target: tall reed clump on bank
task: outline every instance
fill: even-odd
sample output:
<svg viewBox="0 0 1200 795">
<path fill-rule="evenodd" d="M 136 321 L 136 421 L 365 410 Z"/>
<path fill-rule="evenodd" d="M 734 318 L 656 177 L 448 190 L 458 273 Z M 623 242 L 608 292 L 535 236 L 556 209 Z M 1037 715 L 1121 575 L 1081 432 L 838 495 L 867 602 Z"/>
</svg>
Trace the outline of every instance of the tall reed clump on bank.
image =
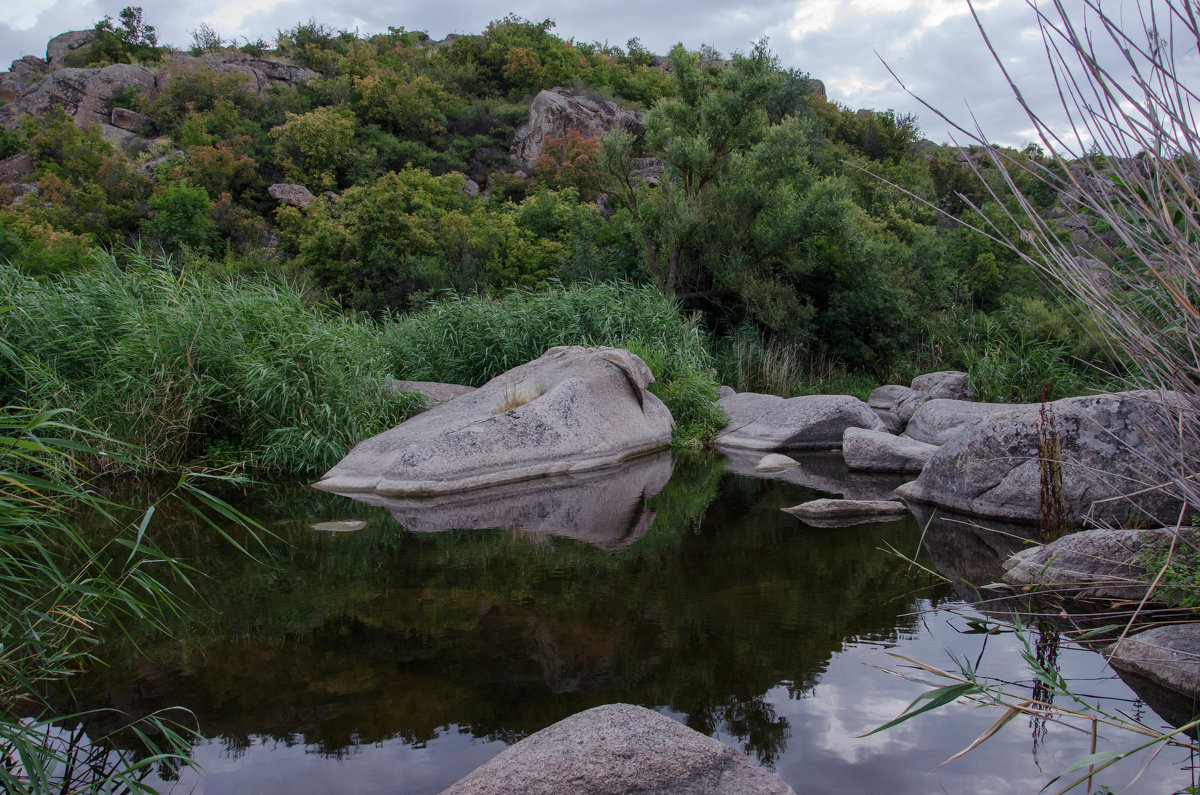
<svg viewBox="0 0 1200 795">
<path fill-rule="evenodd" d="M 244 464 L 256 469 L 309 474 L 334 464 L 356 442 L 396 424 L 417 409 L 417 398 L 389 391 L 389 362 L 377 340 L 377 327 L 372 321 L 306 305 L 301 290 L 284 282 L 202 280 L 174 273 L 167 262 L 132 252 L 120 258 L 105 254 L 89 270 L 59 279 L 26 279 L 11 265 L 0 264 L 0 291 L 11 297 L 13 309 L 0 316 L 0 334 L 24 354 L 0 382 L 0 395 L 6 402 L 32 406 L 70 406 L 79 422 L 95 432 L 129 444 L 140 463 L 173 467 L 195 461 Z"/>
<path fill-rule="evenodd" d="M 512 289 L 498 298 L 445 296 L 383 330 L 383 339 L 396 373 L 402 378 L 453 382 L 478 386 L 507 370 L 541 356 L 548 348 L 559 345 L 609 346 L 627 348 L 642 357 L 657 378 L 649 390 L 664 400 L 676 422 L 675 441 L 677 445 L 702 444 L 711 439 L 724 423 L 723 414 L 712 405 L 716 397 L 716 385 L 705 333 L 695 318 L 686 316 L 655 288 L 624 283 L 590 285 L 556 286 L 543 290 Z"/>
<path fill-rule="evenodd" d="M 140 783 L 157 763 L 185 764 L 194 734 L 187 711 L 153 715 L 128 728 L 139 742 L 108 742 L 107 731 L 89 731 L 89 724 L 123 724 L 121 716 L 93 711 L 64 716 L 42 696 L 42 688 L 95 663 L 93 656 L 99 634 L 129 621 L 162 629 L 166 618 L 178 612 L 192 572 L 156 547 L 151 540 L 152 506 L 130 523 L 114 518 L 125 511 L 100 497 L 82 477 L 82 459 L 98 455 L 92 443 L 112 444 L 69 424 L 71 412 L 0 406 L 0 588 L 0 792 L 15 793 L 152 792 Z M 250 527 L 247 519 L 185 477 L 166 496 L 180 496 L 219 533 L 232 523 Z M 113 531 L 99 540 L 80 532 L 72 520 L 83 511 L 110 521 Z M 0 369 L 20 359 L 0 339 Z"/>
<path fill-rule="evenodd" d="M 812 394 L 851 394 L 864 400 L 879 381 L 876 377 L 862 373 L 850 373 L 842 363 L 823 354 L 815 354 L 796 345 L 790 345 L 777 339 L 765 339 L 757 330 L 741 327 L 715 341 L 715 362 L 721 381 L 739 392 L 750 391 L 788 397 Z"/>
</svg>

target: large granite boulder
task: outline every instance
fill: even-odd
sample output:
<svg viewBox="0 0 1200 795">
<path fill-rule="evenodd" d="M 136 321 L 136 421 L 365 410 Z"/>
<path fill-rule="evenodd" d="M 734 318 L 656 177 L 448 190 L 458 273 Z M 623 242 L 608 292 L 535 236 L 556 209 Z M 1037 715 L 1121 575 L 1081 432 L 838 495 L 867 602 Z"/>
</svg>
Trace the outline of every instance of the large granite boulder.
<svg viewBox="0 0 1200 795">
<path fill-rule="evenodd" d="M 17 110 L 41 119 L 56 106 L 60 106 L 79 124 L 90 123 L 108 125 L 111 120 L 111 111 L 107 105 L 112 98 L 132 88 L 152 93 L 156 85 L 156 73 L 143 67 L 121 63 L 98 68 L 65 68 L 54 71 L 19 95 L 14 102 Z"/>
<path fill-rule="evenodd" d="M 25 182 L 35 172 L 35 164 L 30 152 L 21 152 L 0 161 L 0 185 L 11 185 Z"/>
<path fill-rule="evenodd" d="M 686 795 L 795 795 L 792 788 L 731 747 L 695 731 L 666 716 L 641 707 L 624 704 L 610 704 L 581 712 L 523 739 L 442 792 L 442 795 L 623 795 L 632 793 Z"/>
<path fill-rule="evenodd" d="M 729 423 L 718 435 L 716 441 L 719 447 L 769 452 L 774 451 L 820 450 L 840 447 L 845 430 L 850 426 L 883 431 L 885 426 L 868 405 L 854 397 L 842 395 L 811 395 L 785 399 L 777 396 L 746 392 L 721 398 L 718 402 L 729 418 Z"/>
<path fill-rule="evenodd" d="M 1152 464 L 1142 457 L 1154 450 L 1154 439 L 1174 439 L 1168 406 L 1170 394 L 1142 391 L 1063 399 L 1046 405 L 1057 431 L 1061 448 L 1062 502 L 1067 523 L 1126 524 L 1132 521 L 1174 524 L 1183 503 L 1169 487 L 1157 487 L 1162 478 L 1151 472 Z M 1041 405 L 1020 405 L 993 414 L 955 436 L 939 449 L 926 465 L 918 479 L 899 488 L 897 494 L 911 502 L 924 503 L 967 514 L 1032 523 L 1041 522 L 1041 468 L 1038 449 L 1038 429 L 1041 422 Z M 1194 461 L 1197 451 L 1188 451 L 1184 458 Z"/>
<path fill-rule="evenodd" d="M 1193 697 L 1193 707 L 1186 714 L 1189 718 L 1195 714 L 1194 698 L 1200 695 L 1200 623 L 1187 623 L 1161 626 L 1126 637 L 1105 650 L 1111 665 L 1120 671 L 1136 674 L 1168 689 Z"/>
<path fill-rule="evenodd" d="M 673 419 L 664 404 L 645 388 L 654 378 L 643 360 L 625 350 L 611 348 L 553 347 L 538 359 L 501 374 L 473 392 L 418 415 L 388 431 L 359 443 L 314 486 L 339 493 L 374 492 L 387 496 L 433 496 L 549 476 L 609 467 L 628 459 L 669 446 Z"/>
<path fill-rule="evenodd" d="M 584 96 L 571 94 L 564 88 L 540 91 L 531 104 L 529 120 L 516 129 L 510 151 L 512 159 L 531 170 L 540 156 L 547 138 L 561 138 L 574 130 L 583 138 L 597 137 L 622 128 L 638 135 L 644 130 L 644 115 L 640 112 L 625 110 L 612 101 L 593 95 Z"/>
<path fill-rule="evenodd" d="M 1005 562 L 1004 582 L 1014 586 L 1055 592 L 1059 596 L 1078 599 L 1097 598 L 1129 600 L 1142 600 L 1155 574 L 1146 570 L 1139 558 L 1146 549 L 1168 550 L 1174 530 L 1164 528 L 1151 530 L 1103 529 L 1074 533 L 1042 546 L 1023 550 Z M 1190 545 L 1199 538 L 1193 531 L 1184 530 L 1184 537 Z M 1178 554 L 1191 554 L 1192 546 L 1183 546 Z"/>
<path fill-rule="evenodd" d="M 1015 404 L 983 403 L 953 399 L 931 399 L 921 403 L 908 421 L 903 436 L 932 445 L 942 445 L 964 430 L 974 426 L 992 414 L 1013 409 Z"/>
<path fill-rule="evenodd" d="M 919 472 L 939 448 L 935 445 L 882 431 L 848 427 L 844 433 L 842 442 L 843 454 L 847 467 L 853 471 L 896 472 Z"/>
<path fill-rule="evenodd" d="M 315 198 L 311 191 L 303 185 L 287 183 L 276 183 L 268 186 L 268 195 L 282 204 L 297 207 L 304 210 Z"/>
</svg>

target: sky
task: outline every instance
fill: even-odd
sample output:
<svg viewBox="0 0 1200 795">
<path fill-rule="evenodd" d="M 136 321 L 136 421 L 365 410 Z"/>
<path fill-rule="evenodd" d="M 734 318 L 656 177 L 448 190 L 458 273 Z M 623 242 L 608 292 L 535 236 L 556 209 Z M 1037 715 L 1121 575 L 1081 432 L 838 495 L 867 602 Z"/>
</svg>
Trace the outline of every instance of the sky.
<svg viewBox="0 0 1200 795">
<path fill-rule="evenodd" d="M 273 40 L 277 32 L 311 19 L 330 27 L 368 34 L 386 31 L 388 26 L 425 31 L 438 40 L 452 33 L 480 33 L 489 21 L 512 13 L 529 20 L 553 19 L 559 37 L 623 46 L 634 36 L 650 51 L 664 54 L 677 42 L 695 50 L 706 43 L 725 55 L 747 50 L 764 34 L 783 66 L 797 68 L 824 82 L 829 99 L 848 107 L 915 113 L 923 136 L 940 143 L 970 143 L 903 89 L 889 67 L 909 90 L 961 126 L 973 131 L 980 129 L 994 142 L 1019 147 L 1035 140 L 1034 129 L 1015 102 L 972 17 L 966 0 L 695 0 L 686 4 L 656 0 L 571 1 L 511 0 L 503 5 L 475 0 L 400 2 L 393 0 L 345 0 L 333 5 L 312 0 L 142 0 L 145 21 L 158 29 L 160 43 L 184 48 L 192 42 L 191 32 L 205 23 L 224 38 Z M 1029 101 L 1052 117 L 1056 101 L 1035 14 L 1024 0 L 975 0 L 975 8 L 994 46 Z M 89 28 L 106 15 L 116 17 L 122 6 L 91 0 L 8 0 L 0 4 L 0 67 L 27 53 L 44 57 L 46 40 L 63 31 Z M 1118 15 L 1135 14 L 1133 0 L 1105 0 L 1104 8 Z M 1063 0 L 1069 9 L 1079 9 L 1081 0 Z"/>
</svg>

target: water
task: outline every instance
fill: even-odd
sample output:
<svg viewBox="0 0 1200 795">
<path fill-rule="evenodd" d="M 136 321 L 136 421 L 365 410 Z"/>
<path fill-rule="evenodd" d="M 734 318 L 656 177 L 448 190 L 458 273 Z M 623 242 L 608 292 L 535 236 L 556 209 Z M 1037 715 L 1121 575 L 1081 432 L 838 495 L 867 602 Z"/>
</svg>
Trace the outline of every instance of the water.
<svg viewBox="0 0 1200 795">
<path fill-rule="evenodd" d="M 1012 692 L 1028 694 L 1031 686 L 1014 636 L 965 634 L 977 612 L 962 600 L 964 570 L 987 566 L 950 542 L 935 557 L 959 589 L 905 562 L 887 548 L 915 554 L 922 534 L 914 520 L 837 529 L 809 528 L 779 510 L 833 490 L 868 489 L 880 484 L 849 483 L 835 460 L 816 458 L 786 482 L 736 475 L 746 464 L 712 457 L 646 460 L 631 474 L 585 477 L 531 499 L 511 490 L 460 503 L 368 505 L 294 485 L 248 492 L 240 501 L 276 535 L 265 541 L 275 564 L 259 566 L 183 517 L 164 517 L 159 540 L 212 576 L 200 585 L 207 601 L 180 620 L 175 638 L 141 637 L 142 655 L 114 640 L 102 652 L 109 663 L 75 682 L 82 706 L 112 706 L 134 715 L 179 705 L 192 710 L 203 737 L 192 750 L 201 770 L 158 770 L 151 781 L 164 790 L 192 793 L 436 793 L 515 741 L 585 708 L 613 702 L 637 703 L 663 712 L 752 756 L 802 792 L 1033 792 L 1089 749 L 1090 736 L 1066 725 L 1015 719 L 976 752 L 938 768 L 988 727 L 1001 713 L 958 703 L 865 739 L 858 736 L 897 716 L 925 688 L 878 670 L 903 664 L 891 652 L 945 668 L 948 648 L 1015 682 Z M 1161 726 L 1162 721 L 1091 652 L 1062 645 L 1057 664 L 1081 691 L 1107 697 L 1109 706 Z M 1170 792 L 1192 782 L 1188 755 L 1169 749 L 1153 763 L 1133 791 Z M 1096 781 L 1121 788 L 1141 763 Z M 361 529 L 314 530 L 313 524 L 362 521 Z M 1110 748 L 1132 746 L 1132 739 L 1112 731 Z M 108 727 L 93 721 L 93 736 Z"/>
</svg>

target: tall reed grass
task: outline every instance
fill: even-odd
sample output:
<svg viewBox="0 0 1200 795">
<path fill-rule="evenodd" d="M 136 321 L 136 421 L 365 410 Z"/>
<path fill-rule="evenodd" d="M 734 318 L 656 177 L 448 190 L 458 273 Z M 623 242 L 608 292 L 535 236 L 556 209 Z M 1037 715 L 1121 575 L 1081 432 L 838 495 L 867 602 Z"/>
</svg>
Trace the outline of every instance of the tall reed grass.
<svg viewBox="0 0 1200 795">
<path fill-rule="evenodd" d="M 877 384 L 877 379 L 867 374 L 849 372 L 842 363 L 823 354 L 773 339 L 766 340 L 753 329 L 740 328 L 714 342 L 715 362 L 721 380 L 739 392 L 750 391 L 789 397 L 812 394 L 850 394 L 864 400 Z"/>
<path fill-rule="evenodd" d="M 390 363 L 378 341 L 378 327 L 372 320 L 306 304 L 302 290 L 283 281 L 205 281 L 173 272 L 168 261 L 131 252 L 119 258 L 105 253 L 89 270 L 56 280 L 26 278 L 10 265 L 0 263 L 0 292 L 10 296 L 13 309 L 0 317 L 0 334 L 24 354 L 0 379 L 0 399 L 29 406 L 69 406 L 88 429 L 130 445 L 142 464 L 172 467 L 199 460 L 288 473 L 312 473 L 332 465 L 358 441 L 398 423 L 418 408 L 417 398 L 389 390 Z"/>
<path fill-rule="evenodd" d="M 712 405 L 716 397 L 716 385 L 706 335 L 696 318 L 683 315 L 673 303 L 654 288 L 619 282 L 589 285 L 557 286 L 538 291 L 513 289 L 496 298 L 446 295 L 382 330 L 382 342 L 396 374 L 406 379 L 444 381 L 476 386 L 559 345 L 610 346 L 628 348 L 645 360 L 657 379 L 650 390 L 665 401 L 676 422 L 676 445 L 704 444 L 724 425 L 724 414 Z"/>
</svg>

